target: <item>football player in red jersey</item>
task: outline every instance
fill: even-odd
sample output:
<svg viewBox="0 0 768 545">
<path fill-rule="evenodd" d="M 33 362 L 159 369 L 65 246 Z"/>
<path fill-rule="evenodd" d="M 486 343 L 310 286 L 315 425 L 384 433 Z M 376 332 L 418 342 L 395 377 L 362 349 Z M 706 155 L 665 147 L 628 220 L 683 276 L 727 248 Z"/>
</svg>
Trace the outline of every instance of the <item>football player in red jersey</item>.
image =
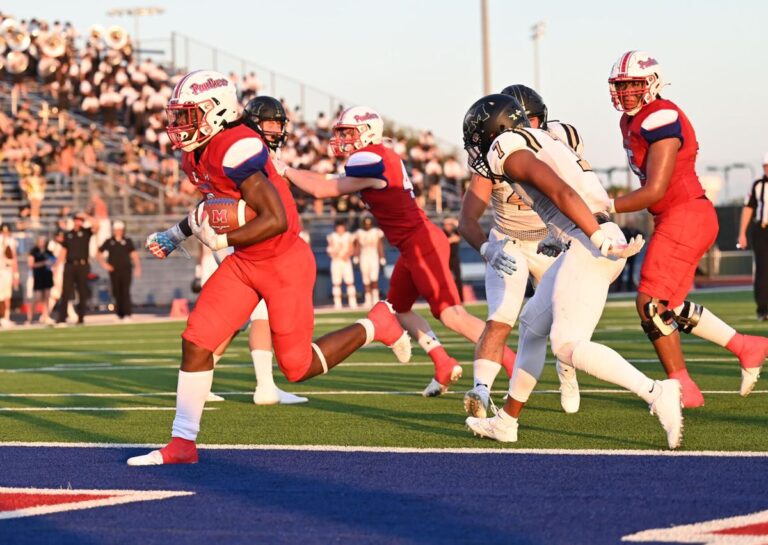
<svg viewBox="0 0 768 545">
<path fill-rule="evenodd" d="M 256 213 L 256 217 L 240 227 L 225 234 L 216 234 L 205 216 L 198 223 L 194 208 L 188 217 L 164 232 L 151 235 L 147 246 L 157 257 L 165 257 L 192 233 L 204 244 L 215 251 L 234 245 L 235 252 L 226 258 L 204 286 L 182 336 L 182 359 L 178 382 L 176 411 L 170 443 L 161 449 L 128 460 L 128 465 L 153 465 L 198 462 L 196 441 L 205 402 L 211 387 L 214 367 L 212 353 L 244 323 L 261 299 L 266 300 L 273 346 L 280 369 L 290 381 L 302 381 L 327 372 L 357 349 L 375 340 L 388 345 L 411 344 L 390 307 L 383 303 L 374 307 L 365 319 L 312 341 L 314 323 L 312 297 L 315 278 L 315 261 L 311 249 L 299 236 L 297 210 L 287 184 L 278 177 L 262 137 L 241 121 L 235 86 L 223 75 L 212 71 L 196 71 L 183 76 L 174 90 L 167 108 L 169 137 L 175 148 L 184 150 L 181 166 L 205 198 L 242 198 Z"/>
<path fill-rule="evenodd" d="M 688 374 L 682 351 L 679 332 L 692 333 L 726 348 L 738 357 L 742 368 L 741 396 L 746 396 L 753 390 L 768 351 L 768 338 L 740 334 L 703 306 L 686 299 L 691 288 L 699 261 L 716 240 L 719 222 L 713 205 L 707 198 L 694 170 L 698 145 L 692 125 L 678 106 L 660 96 L 663 83 L 659 62 L 646 52 L 630 51 L 621 56 L 613 66 L 608 80 L 613 104 L 622 113 L 620 127 L 630 167 L 640 180 L 641 187 L 612 201 L 612 212 L 631 212 L 646 209 L 654 216 L 655 230 L 650 240 L 642 269 L 636 304 L 642 327 L 650 339 L 669 377 L 679 379 L 683 387 L 684 407 L 700 407 L 705 402 L 698 387 Z"/>
<path fill-rule="evenodd" d="M 274 381 L 273 370 L 271 332 L 269 326 L 266 302 L 263 298 L 253 311 L 248 322 L 234 335 L 217 348 L 213 355 L 214 367 L 221 360 L 230 344 L 240 331 L 248 330 L 248 345 L 255 372 L 256 386 L 252 399 L 256 405 L 293 404 L 306 403 L 308 399 L 285 391 L 277 387 Z M 262 95 L 249 101 L 244 110 L 243 123 L 260 134 L 270 150 L 270 154 L 276 153 L 285 140 L 285 130 L 288 119 L 281 103 L 272 97 Z M 208 280 L 223 259 L 234 251 L 232 247 L 216 252 L 210 251 L 207 247 L 203 247 L 201 253 L 200 271 L 198 276 L 202 286 Z M 224 398 L 211 392 L 206 402 L 224 401 Z"/>
<path fill-rule="evenodd" d="M 344 110 L 334 125 L 331 146 L 336 156 L 346 156 L 345 175 L 341 177 L 327 176 L 314 172 L 281 166 L 287 179 L 319 199 L 358 191 L 391 245 L 397 247 L 401 254 L 394 267 L 387 299 L 397 312 L 400 322 L 432 359 L 435 366 L 435 376 L 422 394 L 427 397 L 436 396 L 445 392 L 450 384 L 460 378 L 462 371 L 456 360 L 447 354 L 426 320 L 411 310 L 418 296 L 423 296 L 429 304 L 432 315 L 447 327 L 476 343 L 484 330 L 484 322 L 466 311 L 462 305 L 449 266 L 450 245 L 443 231 L 430 221 L 414 199 L 413 188 L 399 155 L 383 143 L 383 121 L 377 112 L 368 107 L 358 106 Z M 511 274 L 515 267 L 514 259 L 498 247 L 493 256 L 485 255 L 489 262 L 493 261 L 501 274 Z M 501 363 L 511 375 L 515 354 L 505 346 Z"/>
</svg>

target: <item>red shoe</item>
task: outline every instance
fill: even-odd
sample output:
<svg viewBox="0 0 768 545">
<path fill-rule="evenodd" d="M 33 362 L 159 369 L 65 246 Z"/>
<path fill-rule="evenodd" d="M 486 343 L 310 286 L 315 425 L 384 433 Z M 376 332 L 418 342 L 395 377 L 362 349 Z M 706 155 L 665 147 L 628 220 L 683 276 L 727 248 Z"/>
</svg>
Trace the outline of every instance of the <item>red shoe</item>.
<svg viewBox="0 0 768 545">
<path fill-rule="evenodd" d="M 402 363 L 410 362 L 411 352 L 410 337 L 400 324 L 390 303 L 383 301 L 378 301 L 368 313 L 367 318 L 374 324 L 374 341 L 379 341 L 392 349 L 397 359 Z"/>
<path fill-rule="evenodd" d="M 731 340 L 726 347 L 738 356 L 742 370 L 742 382 L 740 388 L 740 395 L 746 397 L 752 392 L 760 376 L 760 372 L 763 365 L 768 354 L 768 338 L 763 337 L 739 334 L 737 333 Z"/>
<path fill-rule="evenodd" d="M 503 354 L 502 365 L 505 370 L 510 378 L 511 378 L 514 368 L 516 357 L 516 353 L 505 345 Z"/>
<path fill-rule="evenodd" d="M 704 406 L 705 402 L 703 395 L 695 382 L 688 377 L 681 380 L 680 381 L 682 388 L 682 402 L 684 408 L 696 408 Z"/>
<path fill-rule="evenodd" d="M 449 385 L 459 380 L 462 376 L 463 370 L 456 359 L 448 355 L 443 345 L 432 349 L 428 354 L 435 366 L 435 376 L 422 393 L 423 397 L 433 397 L 441 395 L 448 391 Z"/>
<path fill-rule="evenodd" d="M 161 449 L 152 451 L 147 454 L 130 458 L 127 462 L 128 465 L 137 466 L 175 464 L 193 464 L 198 462 L 198 455 L 195 441 L 188 440 L 176 437 L 172 437 L 170 443 Z"/>
<path fill-rule="evenodd" d="M 748 335 L 736 334 L 741 336 L 742 345 L 740 350 L 737 354 L 739 360 L 742 368 L 751 368 L 760 367 L 764 364 L 765 360 L 768 356 L 768 338 L 764 337 Z M 731 347 L 731 342 L 729 342 L 728 347 Z"/>
</svg>

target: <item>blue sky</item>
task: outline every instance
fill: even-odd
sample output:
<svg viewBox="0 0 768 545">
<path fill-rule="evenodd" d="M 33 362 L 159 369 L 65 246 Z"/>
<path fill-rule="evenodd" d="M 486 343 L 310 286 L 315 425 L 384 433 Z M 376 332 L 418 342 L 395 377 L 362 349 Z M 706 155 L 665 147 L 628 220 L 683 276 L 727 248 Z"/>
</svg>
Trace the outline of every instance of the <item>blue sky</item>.
<svg viewBox="0 0 768 545">
<path fill-rule="evenodd" d="M 546 21 L 546 31 L 541 43 L 541 90 L 552 117 L 568 121 L 580 129 L 586 143 L 586 157 L 597 167 L 625 165 L 618 127 L 619 114 L 611 107 L 606 80 L 613 61 L 627 49 L 648 49 L 660 62 L 669 85 L 663 94 L 683 107 L 694 125 L 700 144 L 699 171 L 704 172 L 706 166 L 745 162 L 760 170 L 760 160 L 768 148 L 768 31 L 768 2 L 750 1 L 600 2 L 488 0 L 490 17 L 492 80 L 495 91 L 511 83 L 533 84 L 533 54 L 529 27 L 538 20 Z M 402 123 L 431 129 L 446 141 L 460 143 L 461 120 L 468 106 L 482 94 L 479 0 L 331 0 L 320 2 L 310 0 L 189 2 L 177 0 L 132 4 L 39 0 L 33 2 L 5 1 L 1 9 L 17 16 L 70 20 L 85 31 L 92 23 L 122 24 L 132 32 L 132 19 L 106 17 L 108 8 L 153 5 L 165 8 L 165 14 L 142 19 L 140 37 L 150 39 L 167 38 L 173 30 L 243 57 L 351 101 L 367 104 Z M 211 54 L 201 47 L 190 48 L 191 68 L 209 68 Z M 298 87 L 280 78 L 276 94 L 298 98 Z M 328 101 L 308 91 L 308 116 Z M 742 193 L 749 176 L 735 176 L 731 196 Z M 168 49 L 167 41 L 151 41 L 151 46 Z M 227 59 L 219 55 L 220 69 L 226 69 Z"/>
</svg>

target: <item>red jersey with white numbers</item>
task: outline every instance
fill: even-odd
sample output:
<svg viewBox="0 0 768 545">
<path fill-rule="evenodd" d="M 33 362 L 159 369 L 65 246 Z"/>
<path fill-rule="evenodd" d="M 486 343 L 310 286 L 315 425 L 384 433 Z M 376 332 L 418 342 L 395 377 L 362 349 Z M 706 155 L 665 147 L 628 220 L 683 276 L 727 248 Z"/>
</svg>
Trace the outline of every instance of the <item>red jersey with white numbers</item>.
<svg viewBox="0 0 768 545">
<path fill-rule="evenodd" d="M 182 157 L 182 168 L 189 178 L 205 199 L 224 198 L 241 199 L 240 185 L 248 178 L 258 172 L 263 172 L 278 193 L 285 209 L 288 226 L 287 230 L 281 234 L 255 244 L 235 247 L 235 251 L 245 258 L 251 260 L 262 260 L 282 254 L 298 239 L 298 215 L 296 205 L 289 188 L 287 181 L 278 174 L 270 158 L 268 149 L 259 134 L 244 125 L 236 125 L 217 134 L 209 141 L 198 158 L 194 152 L 185 152 Z"/>
<path fill-rule="evenodd" d="M 677 154 L 674 170 L 665 194 L 660 200 L 647 209 L 654 215 L 661 214 L 672 207 L 706 195 L 695 172 L 695 162 L 698 149 L 698 145 L 693 127 L 683 112 L 671 101 L 659 98 L 646 105 L 634 117 L 623 113 L 620 123 L 624 147 L 628 156 L 629 166 L 639 178 L 641 185 L 645 185 L 647 170 L 647 152 L 652 143 L 668 138 L 677 138 L 682 142 Z"/>
<path fill-rule="evenodd" d="M 400 157 L 396 152 L 382 144 L 371 144 L 349 156 L 345 165 L 345 174 L 350 177 L 377 178 L 385 181 L 387 185 L 381 189 L 370 188 L 361 191 L 361 197 L 373 215 L 390 244 L 399 248 L 406 243 L 411 235 L 433 225 L 416 202 L 411 182 Z"/>
</svg>

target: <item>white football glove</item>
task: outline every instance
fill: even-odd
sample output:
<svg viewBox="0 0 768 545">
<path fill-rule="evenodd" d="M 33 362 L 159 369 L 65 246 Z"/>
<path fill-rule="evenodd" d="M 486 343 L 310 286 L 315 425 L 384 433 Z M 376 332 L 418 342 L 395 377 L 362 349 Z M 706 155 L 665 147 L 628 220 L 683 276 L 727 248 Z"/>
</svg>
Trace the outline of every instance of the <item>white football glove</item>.
<svg viewBox="0 0 768 545">
<path fill-rule="evenodd" d="M 161 232 L 155 232 L 149 235 L 146 240 L 145 246 L 153 255 L 159 259 L 164 259 L 177 248 L 187 237 L 181 230 L 178 225 L 175 225 L 165 231 Z M 188 256 L 185 250 L 181 246 L 181 250 Z"/>
<path fill-rule="evenodd" d="M 204 211 L 202 215 L 202 223 L 198 224 L 196 220 L 197 212 L 197 207 L 190 211 L 188 221 L 193 233 L 202 243 L 213 251 L 217 251 L 229 246 L 226 234 L 220 234 L 216 233 L 209 223 L 209 219 L 208 214 Z"/>
<path fill-rule="evenodd" d="M 566 241 L 562 235 L 562 231 L 553 224 L 547 224 L 548 234 L 544 239 L 540 241 L 537 247 L 537 253 L 546 255 L 550 257 L 556 257 L 566 250 L 570 248 L 570 240 Z"/>
<path fill-rule="evenodd" d="M 645 243 L 642 235 L 638 235 L 630 239 L 628 243 L 608 237 L 605 234 L 600 228 L 590 237 L 591 242 L 598 248 L 603 256 L 609 256 L 621 258 L 627 258 L 639 253 Z"/>
<path fill-rule="evenodd" d="M 273 157 L 272 160 L 274 166 L 278 174 L 283 177 L 285 176 L 285 173 L 288 167 L 288 165 L 279 158 Z"/>
<path fill-rule="evenodd" d="M 512 275 L 517 269 L 516 261 L 514 257 L 508 254 L 504 250 L 505 245 L 509 240 L 509 236 L 501 240 L 486 241 L 480 248 L 480 254 L 491 267 L 498 276 L 502 278 L 506 275 Z"/>
</svg>

